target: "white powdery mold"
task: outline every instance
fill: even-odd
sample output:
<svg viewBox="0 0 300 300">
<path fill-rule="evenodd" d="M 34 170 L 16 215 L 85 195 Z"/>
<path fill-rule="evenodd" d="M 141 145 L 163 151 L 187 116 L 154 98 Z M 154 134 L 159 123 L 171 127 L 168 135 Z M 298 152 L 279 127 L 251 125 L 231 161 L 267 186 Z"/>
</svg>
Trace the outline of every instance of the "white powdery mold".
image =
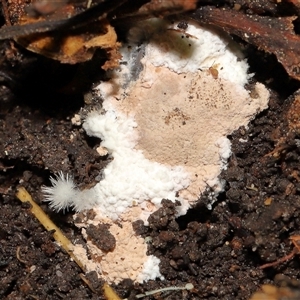
<svg viewBox="0 0 300 300">
<path fill-rule="evenodd" d="M 151 41 L 146 48 L 145 60 L 155 66 L 164 66 L 175 72 L 179 73 L 196 72 L 200 69 L 207 70 L 211 67 L 217 68 L 220 77 L 243 86 L 247 83 L 251 75 L 247 73 L 249 67 L 241 52 L 229 36 L 225 33 L 211 27 L 202 27 L 195 22 L 190 22 L 186 30 L 179 30 L 176 23 L 168 26 L 162 31 L 153 34 Z"/>
<path fill-rule="evenodd" d="M 138 205 L 145 201 L 149 200 L 158 208 L 162 199 L 165 198 L 175 201 L 176 192 L 187 187 L 189 183 L 189 174 L 180 166 L 170 166 L 146 159 L 141 150 L 134 149 L 137 139 L 137 133 L 135 132 L 136 122 L 131 118 L 125 118 L 120 112 L 109 110 L 104 114 L 92 112 L 88 115 L 83 125 L 88 135 L 95 136 L 102 140 L 101 145 L 107 149 L 109 153 L 113 156 L 113 160 L 109 163 L 103 172 L 103 179 L 91 189 L 81 191 L 77 189 L 73 181 L 68 175 L 64 176 L 62 173 L 55 179 L 51 178 L 52 187 L 44 187 L 45 201 L 49 202 L 51 207 L 56 210 L 63 210 L 70 206 L 74 208 L 77 212 L 97 206 L 105 217 L 117 220 L 120 214 L 129 208 L 134 205 Z"/>
<path fill-rule="evenodd" d="M 218 76 L 222 78 L 237 84 L 243 87 L 253 75 L 248 73 L 249 66 L 238 46 L 228 34 L 210 26 L 209 27 L 201 26 L 195 22 L 190 22 L 186 30 L 180 30 L 177 26 L 178 23 L 170 24 L 164 20 L 156 19 L 150 19 L 134 27 L 130 31 L 131 35 L 128 46 L 126 44 L 120 50 L 122 57 L 121 63 L 119 69 L 110 73 L 111 79 L 100 84 L 99 91 L 104 100 L 114 96 L 121 100 L 126 94 L 128 85 L 137 79 L 139 73 L 147 62 L 155 66 L 167 67 L 174 72 L 179 73 L 194 73 L 200 70 L 207 71 L 212 67 L 218 71 Z M 111 108 L 106 101 L 104 108 Z M 144 73 L 147 84 L 151 84 Z"/>
<path fill-rule="evenodd" d="M 107 148 L 110 152 L 116 155 L 123 155 L 123 150 L 129 149 L 133 149 L 136 143 L 138 137 L 136 132 L 134 130 L 137 126 L 137 125 L 133 118 L 125 118 L 118 112 L 114 110 L 110 109 L 103 114 L 99 112 L 94 111 L 90 112 L 84 122 L 83 127 L 88 135 L 97 137 L 101 139 L 101 146 Z"/>
<path fill-rule="evenodd" d="M 231 148 L 231 143 L 229 139 L 225 137 L 221 137 L 216 141 L 215 145 L 219 148 L 220 165 L 220 169 L 222 170 L 226 170 L 227 168 L 227 162 L 230 157 L 232 153 Z"/>
<path fill-rule="evenodd" d="M 161 278 L 159 279 L 164 280 L 164 278 L 160 273 L 159 266 L 160 260 L 156 257 L 152 255 L 149 255 L 147 259 L 143 266 L 143 268 L 141 272 L 138 277 L 138 282 L 142 282 L 150 280 L 154 280 L 157 278 Z"/>
<path fill-rule="evenodd" d="M 125 118 L 122 114 L 116 111 L 109 110 L 105 115 L 93 112 L 88 116 L 83 126 L 87 134 L 98 137 L 102 139 L 101 145 L 106 148 L 113 157 L 113 160 L 108 165 L 103 172 L 104 178 L 96 186 L 92 188 L 94 195 L 98 200 L 96 204 L 102 212 L 104 216 L 115 219 L 129 207 L 135 204 L 139 204 L 144 201 L 149 200 L 159 208 L 161 199 L 166 198 L 174 201 L 176 192 L 187 187 L 189 183 L 189 174 L 180 166 L 170 166 L 146 159 L 141 151 L 134 148 L 137 139 L 137 135 L 135 131 L 136 124 L 132 118 Z"/>
</svg>

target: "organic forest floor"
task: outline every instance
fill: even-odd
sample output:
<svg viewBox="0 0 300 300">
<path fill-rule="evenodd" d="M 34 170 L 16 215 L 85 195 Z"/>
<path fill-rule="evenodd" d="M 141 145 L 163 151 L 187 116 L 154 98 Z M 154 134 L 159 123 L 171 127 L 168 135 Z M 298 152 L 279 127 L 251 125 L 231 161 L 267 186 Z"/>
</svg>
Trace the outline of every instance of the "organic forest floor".
<svg viewBox="0 0 300 300">
<path fill-rule="evenodd" d="M 265 283 L 283 287 L 275 291 L 274 298 L 264 299 L 282 299 L 280 293 L 286 293 L 290 299 L 299 299 L 300 283 L 300 258 L 290 238 L 300 236 L 300 125 L 298 116 L 300 112 L 300 97 L 297 93 L 300 83 L 288 76 L 284 68 L 277 60 L 274 54 L 262 51 L 236 37 L 244 49 L 250 65 L 250 72 L 255 72 L 254 79 L 266 84 L 271 92 L 269 108 L 256 117 L 247 128 L 241 128 L 229 137 L 232 142 L 232 153 L 227 170 L 221 174 L 226 181 L 225 191 L 218 197 L 211 210 L 206 207 L 210 197 L 209 190 L 204 194 L 197 205 L 177 220 L 174 216 L 174 204 L 166 200 L 161 209 L 152 215 L 149 228 L 135 223 L 136 231 L 144 236 L 151 236 L 153 242 L 149 244 L 149 254 L 154 254 L 161 259 L 160 269 L 166 280 L 135 284 L 128 280 L 112 286 L 121 298 L 135 299 L 136 294 L 162 287 L 183 286 L 187 283 L 193 283 L 195 290 L 161 293 L 143 299 L 247 299 Z M 85 274 L 93 290 L 80 277 L 82 271 L 54 241 L 51 232 L 47 232 L 30 212 L 28 204 L 22 204 L 15 196 L 17 186 L 23 186 L 50 217 L 72 241 L 81 239 L 81 234 L 73 223 L 72 213 L 53 213 L 42 200 L 41 185 L 50 185 L 49 177 L 59 171 L 72 174 L 77 184 L 82 188 L 93 184 L 98 173 L 109 161 L 108 157 L 100 158 L 95 150 L 100 140 L 88 138 L 80 126 L 72 125 L 71 118 L 82 108 L 98 102 L 97 96 L 89 92 L 99 81 L 103 73 L 100 68 L 102 56 L 96 57 L 93 62 L 79 65 L 64 65 L 27 51 L 11 41 L 5 41 L 0 44 L 0 254 L 0 299 L 104 299 L 101 290 L 103 282 L 92 273 Z M 293 252 L 296 254 L 288 260 L 261 270 L 263 264 L 275 261 Z M 289 13 L 299 14 L 293 5 Z"/>
</svg>

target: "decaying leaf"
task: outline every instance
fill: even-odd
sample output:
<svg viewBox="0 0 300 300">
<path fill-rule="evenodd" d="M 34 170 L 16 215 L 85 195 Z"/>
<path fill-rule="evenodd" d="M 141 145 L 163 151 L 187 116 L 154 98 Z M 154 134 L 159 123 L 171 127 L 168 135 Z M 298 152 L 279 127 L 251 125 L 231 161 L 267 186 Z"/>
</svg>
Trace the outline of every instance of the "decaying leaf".
<svg viewBox="0 0 300 300">
<path fill-rule="evenodd" d="M 96 0 L 90 5 L 85 4 L 78 8 L 78 2 L 68 3 L 64 1 L 58 4 L 51 4 L 48 0 L 38 1 L 22 1 L 11 0 L 4 9 L 7 26 L 0 28 L 0 39 L 14 38 L 20 44 L 31 51 L 59 61 L 63 63 L 75 64 L 89 60 L 93 57 L 95 50 L 99 48 L 106 51 L 108 59 L 102 68 L 106 70 L 112 68 L 117 67 L 121 56 L 118 51 L 120 44 L 117 40 L 117 35 L 112 22 L 119 18 L 123 21 L 127 18 L 132 18 L 138 10 L 138 18 L 148 18 L 152 16 L 163 16 L 177 12 L 190 10 L 196 8 L 196 0 L 189 1 L 179 0 L 171 0 L 162 2 L 155 0 L 143 0 L 136 3 L 126 0 L 105 0 L 100 2 Z"/>
<path fill-rule="evenodd" d="M 105 49 L 110 55 L 109 59 L 116 63 L 110 65 L 116 68 L 119 57 L 117 50 L 121 44 L 117 42 L 117 36 L 113 27 L 105 20 L 96 23 L 93 29 L 86 33 L 85 28 L 79 32 L 71 33 L 65 36 L 61 36 L 56 33 L 48 34 L 50 33 L 34 34 L 24 37 L 16 38 L 17 42 L 26 48 L 31 51 L 59 61 L 65 63 L 73 64 L 86 61 L 92 58 L 96 49 L 98 48 Z"/>
<path fill-rule="evenodd" d="M 73 64 L 86 61 L 92 58 L 96 49 L 99 48 L 106 50 L 109 63 L 103 68 L 113 67 L 117 67 L 119 58 L 118 49 L 120 45 L 117 41 L 117 34 L 106 18 L 105 12 L 107 12 L 103 6 L 103 14 L 99 8 L 100 17 L 93 22 L 89 22 L 87 17 L 85 17 L 85 11 L 82 13 L 77 13 L 78 9 L 72 4 L 65 4 L 58 10 L 50 14 L 42 14 L 38 16 L 29 16 L 28 11 L 32 12 L 32 5 L 26 4 L 18 10 L 17 18 L 13 20 L 15 25 L 20 26 L 20 32 L 14 37 L 16 41 L 27 49 L 31 51 L 59 61 L 63 63 Z M 13 4 L 7 8 L 11 16 L 16 16 L 15 12 L 16 8 Z M 83 24 L 76 24 L 76 19 L 82 19 Z M 83 23 L 87 20 L 87 24 Z M 58 27 L 62 30 L 57 30 Z"/>
<path fill-rule="evenodd" d="M 193 18 L 202 23 L 216 25 L 231 34 L 237 35 L 246 41 L 269 53 L 274 53 L 279 61 L 284 67 L 290 76 L 295 79 L 300 80 L 300 37 L 294 33 L 293 21 L 298 17 L 275 17 L 252 15 L 248 15 L 235 10 L 214 8 L 215 7 L 202 7 L 193 14 Z"/>
</svg>

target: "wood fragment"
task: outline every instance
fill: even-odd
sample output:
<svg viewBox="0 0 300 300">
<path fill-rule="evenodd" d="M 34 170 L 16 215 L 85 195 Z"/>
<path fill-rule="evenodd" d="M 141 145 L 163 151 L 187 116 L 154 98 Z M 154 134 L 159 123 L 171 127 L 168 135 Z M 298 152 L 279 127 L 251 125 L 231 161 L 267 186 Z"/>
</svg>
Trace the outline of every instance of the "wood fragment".
<svg viewBox="0 0 300 300">
<path fill-rule="evenodd" d="M 107 283 L 104 283 L 103 288 L 103 292 L 106 299 L 107 300 L 122 300 L 115 292 Z"/>
<path fill-rule="evenodd" d="M 85 274 L 80 273 L 82 274 L 79 274 L 80 277 L 89 288 L 93 293 L 97 294 L 97 292 L 93 287 L 89 280 L 83 275 Z"/>
</svg>

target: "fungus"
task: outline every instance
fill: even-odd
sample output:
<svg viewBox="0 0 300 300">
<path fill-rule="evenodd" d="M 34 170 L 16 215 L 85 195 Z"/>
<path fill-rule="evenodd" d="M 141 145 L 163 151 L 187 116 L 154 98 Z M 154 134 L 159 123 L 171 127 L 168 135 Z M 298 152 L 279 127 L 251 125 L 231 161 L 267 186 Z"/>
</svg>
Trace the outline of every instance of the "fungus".
<svg viewBox="0 0 300 300">
<path fill-rule="evenodd" d="M 122 53 L 124 62 L 120 64 L 120 69 L 110 73 L 111 80 L 100 83 L 98 90 L 103 99 L 102 112 L 92 111 L 85 119 L 83 126 L 88 135 L 100 138 L 102 147 L 114 158 L 103 171 L 103 179 L 90 190 L 78 191 L 75 187 L 71 205 L 78 211 L 93 209 L 97 216 L 89 221 L 85 211 L 82 223 L 77 222 L 87 240 L 88 247 L 95 264 L 93 268 L 109 282 L 118 282 L 127 277 L 139 282 L 161 276 L 158 267 L 158 260 L 153 257 L 146 257 L 146 242 L 134 234 L 131 223 L 141 218 L 146 224 L 149 214 L 158 209 L 162 199 L 179 200 L 178 215 L 183 215 L 192 204 L 196 202 L 208 186 L 216 195 L 223 189 L 223 182 L 219 177 L 231 154 L 230 143 L 226 136 L 241 126 L 246 126 L 257 113 L 268 107 L 269 92 L 260 82 L 253 86 L 251 92 L 243 88 L 251 76 L 247 73 L 248 65 L 228 36 L 222 36 L 212 29 L 202 28 L 195 24 L 190 24 L 184 33 L 175 26 L 162 21 L 152 20 L 145 24 L 150 41 L 141 45 L 123 46 Z M 92 222 L 109 224 L 111 233 L 116 237 L 116 245 L 114 251 L 105 253 L 89 241 L 84 228 Z M 58 195 L 60 186 L 59 182 L 53 181 L 54 187 L 45 189 L 46 199 L 54 209 L 60 207 L 56 202 L 70 203 Z M 133 28 L 131 32 L 139 32 L 138 28 Z M 132 252 L 136 253 L 132 262 Z M 214 75 L 210 70 L 213 66 Z M 123 225 L 119 227 L 117 221 Z"/>
<path fill-rule="evenodd" d="M 54 210 L 59 211 L 65 211 L 68 207 L 72 206 L 72 200 L 75 196 L 77 194 L 77 190 L 75 185 L 71 177 L 67 173 L 66 177 L 62 172 L 59 172 L 55 178 L 50 176 L 50 180 L 52 184 L 52 187 L 43 187 L 42 190 L 46 197 L 45 201 L 49 202 L 49 206 Z M 59 199 L 59 201 L 56 200 Z"/>
<path fill-rule="evenodd" d="M 85 263 L 86 271 L 96 271 L 109 282 L 118 283 L 125 278 L 129 278 L 134 281 L 141 282 L 157 278 L 164 279 L 159 270 L 159 266 L 160 260 L 153 255 L 147 256 L 147 245 L 145 241 L 142 237 L 136 235 L 132 226 L 132 218 L 137 219 L 141 212 L 140 207 L 134 207 L 130 213 L 121 214 L 122 224 L 115 222 L 108 218 L 104 218 L 99 214 L 98 209 L 93 209 L 93 215 L 95 216 L 93 220 L 89 219 L 89 212 L 82 213 L 81 216 L 76 218 L 75 223 L 77 227 L 82 228 L 83 236 L 86 240 L 90 255 L 92 259 L 91 261 L 86 261 L 87 256 L 84 249 L 79 245 L 75 246 L 74 253 L 82 258 Z M 116 238 L 116 245 L 113 250 L 107 252 L 99 248 L 93 240 L 89 239 L 86 230 L 89 225 L 103 223 L 110 225 L 109 232 Z M 78 255 L 80 251 L 82 254 Z"/>
</svg>

